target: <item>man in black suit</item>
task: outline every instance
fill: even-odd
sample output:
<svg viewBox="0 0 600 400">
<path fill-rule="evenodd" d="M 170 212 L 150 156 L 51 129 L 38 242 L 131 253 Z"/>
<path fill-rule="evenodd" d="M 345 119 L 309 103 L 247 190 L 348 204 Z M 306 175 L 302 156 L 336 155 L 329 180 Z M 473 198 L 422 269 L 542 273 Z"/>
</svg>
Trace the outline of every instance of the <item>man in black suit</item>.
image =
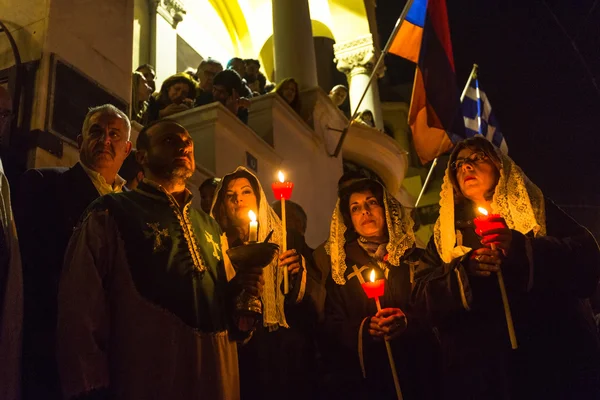
<svg viewBox="0 0 600 400">
<path fill-rule="evenodd" d="M 83 212 L 92 201 L 104 194 L 121 191 L 125 182 L 117 173 L 131 149 L 130 134 L 131 125 L 128 116 L 113 106 L 109 104 L 90 109 L 84 120 L 82 134 L 78 136 L 80 161 L 70 168 L 45 168 L 28 170 L 21 179 L 18 200 L 15 204 L 15 214 L 23 262 L 25 302 L 23 352 L 23 399 L 60 399 L 60 391 L 55 354 L 57 290 L 65 250 L 74 228 Z"/>
</svg>

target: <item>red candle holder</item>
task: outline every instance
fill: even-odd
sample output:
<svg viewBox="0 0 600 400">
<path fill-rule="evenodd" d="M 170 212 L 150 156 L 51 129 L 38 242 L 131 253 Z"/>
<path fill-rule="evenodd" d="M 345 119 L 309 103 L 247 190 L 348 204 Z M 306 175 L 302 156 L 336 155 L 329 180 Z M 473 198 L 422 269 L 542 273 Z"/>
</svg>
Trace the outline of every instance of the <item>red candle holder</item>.
<svg viewBox="0 0 600 400">
<path fill-rule="evenodd" d="M 384 289 L 385 279 L 380 279 L 373 282 L 365 282 L 361 284 L 364 291 L 369 299 L 381 297 L 384 295 Z"/>
<path fill-rule="evenodd" d="M 488 215 L 480 215 L 474 219 L 474 223 L 476 228 L 475 231 L 477 235 L 482 236 L 482 233 L 490 230 L 497 229 L 501 229 L 506 227 L 504 223 L 500 221 L 490 221 L 490 219 L 501 218 L 501 215 L 497 214 L 492 214 Z"/>
<path fill-rule="evenodd" d="M 286 200 L 290 200 L 292 192 L 294 186 L 293 182 L 286 181 L 286 182 L 272 182 L 272 188 L 274 196 L 277 200 L 283 199 L 282 198 Z"/>
</svg>

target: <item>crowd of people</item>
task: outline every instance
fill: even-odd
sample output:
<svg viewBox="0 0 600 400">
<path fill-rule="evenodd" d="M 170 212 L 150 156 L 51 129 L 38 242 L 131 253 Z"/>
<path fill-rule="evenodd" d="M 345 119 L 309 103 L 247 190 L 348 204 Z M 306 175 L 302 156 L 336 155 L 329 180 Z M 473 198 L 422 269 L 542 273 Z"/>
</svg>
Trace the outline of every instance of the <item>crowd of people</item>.
<svg viewBox="0 0 600 400">
<path fill-rule="evenodd" d="M 241 81 L 242 60 L 233 59 L 224 72 L 210 59 L 199 68 L 200 86 L 185 72 L 168 78 L 146 107 L 140 104 L 135 115 L 155 115 L 142 127 L 133 150 L 130 117 L 110 104 L 91 108 L 84 120 L 79 142 L 79 161 L 70 168 L 29 169 L 16 183 L 15 201 L 11 204 L 7 180 L 0 174 L 2 224 L 0 245 L 1 365 L 0 397 L 32 399 L 396 399 L 401 391 L 403 399 L 600 399 L 600 342 L 589 301 L 600 280 L 600 251 L 593 236 L 544 196 L 515 163 L 482 137 L 468 139 L 454 147 L 445 172 L 439 218 L 427 249 L 416 248 L 411 213 L 377 181 L 355 173 L 345 173 L 338 182 L 338 201 L 331 218 L 329 237 L 315 250 L 304 241 L 308 218 L 300 205 L 288 201 L 284 233 L 280 201 L 270 205 L 258 177 L 243 166 L 224 176 L 207 179 L 194 194 L 185 186 L 195 169 L 194 142 L 186 128 L 166 116 L 193 105 L 226 97 L 231 81 L 241 82 L 234 92 L 254 91 L 254 80 Z M 146 65 L 134 74 L 139 101 L 153 89 L 152 69 Z M 275 90 L 294 107 L 299 85 L 291 79 L 282 81 Z M 272 251 L 264 261 L 253 242 L 270 243 L 281 250 L 285 241 L 286 251 Z M 474 224 L 477 206 L 491 211 L 486 229 Z M 375 300 L 365 293 L 368 281 L 384 285 Z M 507 305 L 511 309 L 514 332 L 508 333 Z M 254 211 L 259 226 L 253 232 L 248 211 Z M 201 196 L 201 210 L 192 207 L 192 196 Z M 19 343 L 22 317 L 22 351 Z M 509 304 L 503 302 L 504 286 Z"/>
<path fill-rule="evenodd" d="M 260 69 L 260 62 L 255 59 L 243 59 L 235 57 L 228 61 L 225 70 L 220 62 L 212 58 L 208 58 L 202 61 L 196 71 L 188 70 L 166 78 L 157 92 L 155 83 L 156 75 L 153 67 L 148 64 L 140 65 L 133 74 L 131 119 L 143 125 L 174 114 L 215 102 L 219 102 L 236 115 L 247 125 L 251 98 L 275 91 L 296 113 L 301 114 L 300 92 L 298 82 L 293 78 L 284 79 L 276 85 L 270 83 Z M 331 89 L 329 96 L 335 106 L 340 107 L 348 98 L 348 89 L 342 85 L 336 85 Z M 359 120 L 373 126 L 371 113 L 371 123 L 361 119 Z"/>
</svg>

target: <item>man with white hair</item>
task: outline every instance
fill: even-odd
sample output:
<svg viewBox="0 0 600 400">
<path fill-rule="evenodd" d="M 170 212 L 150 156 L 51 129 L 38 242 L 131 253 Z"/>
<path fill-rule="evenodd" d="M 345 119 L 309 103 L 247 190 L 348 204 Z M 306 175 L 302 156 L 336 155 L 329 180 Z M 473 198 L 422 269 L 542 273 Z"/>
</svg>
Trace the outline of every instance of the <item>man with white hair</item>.
<svg viewBox="0 0 600 400">
<path fill-rule="evenodd" d="M 125 182 L 117 173 L 131 149 L 130 134 L 131 126 L 127 115 L 112 105 L 106 104 L 90 109 L 84 120 L 82 132 L 77 138 L 80 160 L 72 168 L 45 168 L 28 170 L 21 179 L 18 201 L 14 204 L 23 260 L 25 304 L 23 348 L 23 394 L 25 399 L 46 399 L 51 400 L 61 398 L 55 357 L 57 298 L 57 289 L 66 246 L 81 215 L 90 203 L 102 195 L 121 191 Z"/>
</svg>

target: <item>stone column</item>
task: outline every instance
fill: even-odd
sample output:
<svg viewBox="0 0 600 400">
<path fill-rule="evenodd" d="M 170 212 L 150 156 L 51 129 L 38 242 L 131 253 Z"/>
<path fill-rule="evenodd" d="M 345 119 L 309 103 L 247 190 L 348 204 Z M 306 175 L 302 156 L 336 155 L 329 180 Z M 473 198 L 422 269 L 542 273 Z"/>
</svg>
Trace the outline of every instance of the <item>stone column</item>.
<svg viewBox="0 0 600 400">
<path fill-rule="evenodd" d="M 368 34 L 360 37 L 354 40 L 334 45 L 335 60 L 338 70 L 346 74 L 349 85 L 349 97 L 352 114 L 353 113 L 367 85 L 374 67 L 377 61 L 376 56 L 376 52 L 373 42 L 372 35 Z M 372 111 L 377 129 L 383 129 L 383 119 L 378 89 L 378 80 L 383 74 L 383 68 L 382 68 L 371 84 L 358 110 L 361 111 L 367 109 Z"/>
<path fill-rule="evenodd" d="M 177 72 L 177 34 L 176 27 L 186 13 L 180 0 L 150 0 L 151 12 L 151 24 L 152 28 L 151 39 L 151 64 L 154 65 L 156 74 L 156 90 L 159 91 L 162 83 L 165 80 L 171 75 Z"/>
<path fill-rule="evenodd" d="M 275 71 L 275 78 L 277 82 L 289 77 L 295 78 L 299 83 L 301 89 L 318 86 L 317 76 L 316 61 L 308 0 L 272 0 L 273 18 L 273 28 Z"/>
</svg>

